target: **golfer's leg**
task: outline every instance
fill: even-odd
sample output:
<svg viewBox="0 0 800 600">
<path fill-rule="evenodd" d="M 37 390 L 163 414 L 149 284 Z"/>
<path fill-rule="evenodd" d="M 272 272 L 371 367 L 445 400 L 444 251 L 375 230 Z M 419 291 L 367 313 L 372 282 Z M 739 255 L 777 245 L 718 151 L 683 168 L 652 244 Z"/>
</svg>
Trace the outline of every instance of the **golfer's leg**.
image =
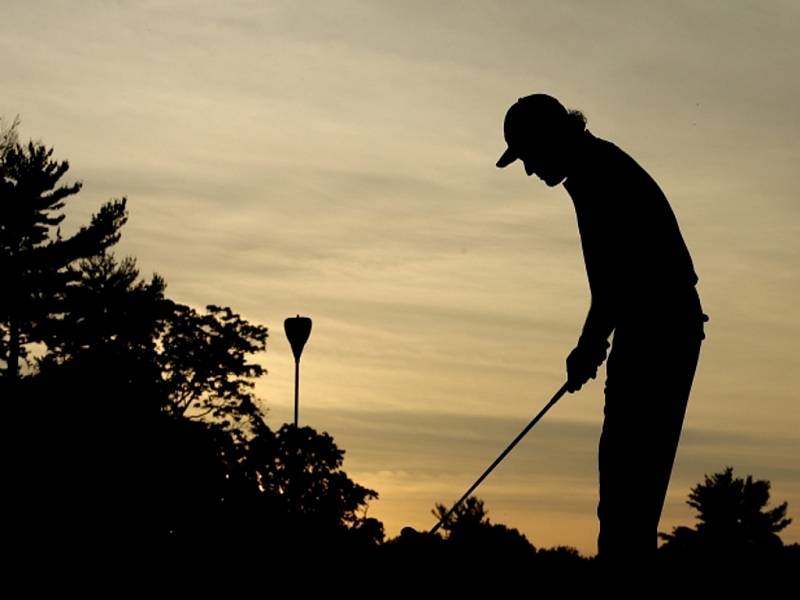
<svg viewBox="0 0 800 600">
<path fill-rule="evenodd" d="M 600 499 L 597 512 L 600 522 L 598 552 L 604 563 L 646 563 L 655 558 L 658 526 L 677 449 L 700 348 L 700 340 L 680 336 L 671 338 L 667 333 L 646 339 L 630 331 L 618 330 L 615 334 L 614 345 L 608 359 L 605 395 L 605 416 L 599 447 Z"/>
<path fill-rule="evenodd" d="M 607 375 L 605 389 L 604 419 L 599 445 L 599 501 L 597 510 L 600 526 L 598 541 L 598 555 L 604 564 L 624 564 L 634 560 L 647 560 L 647 552 L 655 552 L 656 542 L 655 535 L 650 539 L 647 526 L 649 508 L 654 493 L 649 472 L 652 467 L 647 458 L 647 430 L 653 428 L 646 410 L 646 391 L 642 371 L 647 368 L 641 358 L 645 353 L 631 331 L 618 328 L 614 335 L 613 345 L 606 366 Z"/>
<path fill-rule="evenodd" d="M 679 443 L 686 410 L 699 357 L 701 339 L 677 339 L 671 343 L 664 358 L 668 371 L 664 372 L 655 387 L 656 393 L 652 395 L 655 427 L 652 434 L 653 450 L 653 483 L 655 491 L 654 504 L 654 522 L 657 527 L 660 520 Z"/>
</svg>

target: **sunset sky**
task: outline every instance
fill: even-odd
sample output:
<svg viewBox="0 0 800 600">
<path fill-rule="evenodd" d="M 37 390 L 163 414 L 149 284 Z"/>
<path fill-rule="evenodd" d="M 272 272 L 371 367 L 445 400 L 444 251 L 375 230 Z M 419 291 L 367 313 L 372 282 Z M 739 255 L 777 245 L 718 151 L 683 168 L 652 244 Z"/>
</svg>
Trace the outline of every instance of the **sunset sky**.
<svg viewBox="0 0 800 600">
<path fill-rule="evenodd" d="M 800 410 L 798 400 L 800 214 L 798 168 L 800 161 L 800 5 L 796 2 L 570 2 L 264 1 L 244 2 L 0 1 L 0 117 L 21 117 L 21 136 L 41 140 L 72 165 L 65 181 L 83 180 L 83 191 L 69 203 L 63 230 L 73 232 L 112 197 L 128 196 L 130 217 L 114 253 L 135 256 L 143 276 L 164 275 L 169 297 L 192 305 L 223 304 L 269 329 L 268 350 L 255 358 L 269 371 L 256 386 L 272 428 L 292 419 L 294 367 L 282 320 L 299 313 L 314 320 L 301 365 L 300 422 L 330 433 L 345 452 L 345 470 L 354 480 L 380 493 L 368 509 L 394 537 L 403 525 L 431 528 L 433 504 L 454 502 L 564 383 L 566 357 L 578 338 L 590 300 L 574 209 L 564 187 L 549 188 L 515 163 L 505 170 L 494 167 L 505 146 L 501 128 L 506 109 L 520 96 L 543 91 L 586 113 L 589 130 L 628 151 L 655 178 L 669 199 L 693 257 L 703 309 L 710 317 L 660 529 L 695 523 L 686 495 L 703 477 L 733 465 L 735 475 L 771 480 L 772 504 L 788 500 L 793 523 L 780 534 L 786 543 L 800 541 Z M 603 415 L 603 383 L 601 378 L 562 399 L 478 490 L 492 521 L 518 528 L 538 547 L 570 544 L 589 556 L 596 552 L 597 448 Z"/>
</svg>

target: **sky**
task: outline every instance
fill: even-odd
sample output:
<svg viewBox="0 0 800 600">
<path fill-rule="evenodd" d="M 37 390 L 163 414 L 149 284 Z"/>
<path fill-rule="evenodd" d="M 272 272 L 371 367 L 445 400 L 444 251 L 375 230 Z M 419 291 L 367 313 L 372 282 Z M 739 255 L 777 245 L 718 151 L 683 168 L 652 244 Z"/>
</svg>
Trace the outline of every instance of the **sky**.
<svg viewBox="0 0 800 600">
<path fill-rule="evenodd" d="M 656 179 L 671 203 L 695 265 L 703 311 L 710 316 L 659 530 L 694 524 L 694 511 L 685 502 L 691 487 L 730 464 L 736 476 L 771 480 L 772 503 L 788 502 L 793 523 L 780 534 L 785 542 L 800 542 L 800 410 L 797 403 L 800 210 L 796 197 L 800 151 L 800 77 L 800 6 L 795 2 L 380 1 L 282 2 L 0 1 L 0 117 L 21 116 L 21 136 L 43 141 L 72 166 L 64 181 L 82 180 L 84 188 L 68 205 L 63 231 L 76 231 L 106 200 L 126 196 L 130 215 L 114 254 L 135 256 L 143 277 L 164 275 L 169 297 L 196 307 L 220 303 L 270 330 L 266 352 L 253 357 L 268 370 L 255 387 L 272 428 L 293 419 L 294 364 L 282 321 L 297 314 L 312 317 L 314 327 L 301 359 L 300 422 L 333 435 L 351 479 L 380 493 L 367 509 L 394 537 L 404 525 L 430 529 L 434 503 L 453 503 L 563 384 L 566 356 L 577 342 L 590 299 L 573 204 L 563 187 L 549 188 L 517 164 L 498 170 L 504 112 L 520 96 L 542 91 L 585 113 L 590 131 L 629 152 Z M 572 545 L 588 556 L 596 553 L 597 447 L 603 416 L 603 367 L 597 379 L 561 400 L 475 493 L 485 501 L 490 520 L 520 529 L 536 547 Z"/>
</svg>

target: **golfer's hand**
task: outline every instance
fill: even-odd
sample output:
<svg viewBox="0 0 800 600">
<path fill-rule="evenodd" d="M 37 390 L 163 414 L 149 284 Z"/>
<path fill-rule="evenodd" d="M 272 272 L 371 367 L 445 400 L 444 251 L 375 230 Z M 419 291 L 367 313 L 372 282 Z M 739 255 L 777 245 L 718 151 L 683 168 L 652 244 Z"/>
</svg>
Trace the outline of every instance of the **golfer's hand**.
<svg viewBox="0 0 800 600">
<path fill-rule="evenodd" d="M 580 344 L 574 348 L 566 359 L 567 377 L 567 391 L 574 392 L 578 390 L 590 379 L 596 378 L 598 368 L 605 359 L 608 346 L 607 342 L 603 341 L 602 345 L 599 344 L 594 347 Z"/>
</svg>

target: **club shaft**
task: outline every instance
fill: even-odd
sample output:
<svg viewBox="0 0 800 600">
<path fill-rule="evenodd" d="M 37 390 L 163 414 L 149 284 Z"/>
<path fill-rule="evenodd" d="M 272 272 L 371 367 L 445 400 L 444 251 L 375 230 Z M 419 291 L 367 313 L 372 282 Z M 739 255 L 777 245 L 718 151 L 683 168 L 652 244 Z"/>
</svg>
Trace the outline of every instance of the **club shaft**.
<svg viewBox="0 0 800 600">
<path fill-rule="evenodd" d="M 551 399 L 548 403 L 519 434 L 478 479 L 429 532 L 433 534 L 446 522 L 449 517 L 455 510 L 483 481 L 492 471 L 511 451 L 528 432 L 542 417 L 564 394 L 567 390 L 567 383 L 565 383 Z"/>
</svg>

